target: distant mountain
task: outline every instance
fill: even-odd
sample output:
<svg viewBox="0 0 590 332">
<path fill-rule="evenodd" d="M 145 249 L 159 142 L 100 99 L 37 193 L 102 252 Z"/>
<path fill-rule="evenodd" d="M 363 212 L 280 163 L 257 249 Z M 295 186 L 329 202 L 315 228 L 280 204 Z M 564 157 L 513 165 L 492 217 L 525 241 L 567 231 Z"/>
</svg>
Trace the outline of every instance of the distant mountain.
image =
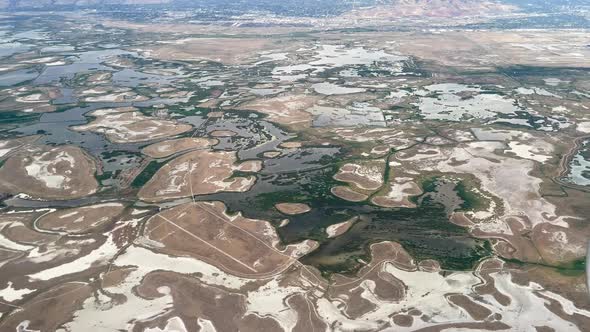
<svg viewBox="0 0 590 332">
<path fill-rule="evenodd" d="M 370 8 L 360 10 L 349 14 L 367 18 L 408 17 L 416 16 L 425 17 L 453 17 L 464 16 L 487 15 L 502 14 L 514 11 L 519 8 L 514 5 L 508 4 L 495 0 L 389 0 L 380 5 Z"/>
<path fill-rule="evenodd" d="M 137 5 L 160 4 L 164 4 L 172 2 L 174 0 L 0 0 L 0 8 L 9 9 L 18 9 L 37 8 L 50 10 L 61 7 L 72 6 L 83 6 L 88 7 L 106 5 Z"/>
<path fill-rule="evenodd" d="M 484 14 L 512 11 L 516 8 L 528 11 L 547 12 L 582 7 L 587 8 L 589 1 L 585 0 L 0 0 L 0 9 L 24 10 L 29 9 L 60 10 L 72 9 L 78 7 L 96 7 L 124 5 L 162 5 L 169 4 L 179 8 L 216 8 L 222 10 L 235 10 L 239 8 L 243 11 L 254 10 L 265 10 L 277 13 L 289 12 L 300 13 L 306 13 L 310 11 L 322 11 L 332 9 L 336 12 L 341 12 L 359 8 L 356 12 L 361 14 L 382 16 L 386 15 L 448 17 Z M 301 9 L 293 11 L 294 7 Z"/>
<path fill-rule="evenodd" d="M 590 1 L 586 0 L 552 0 L 542 1 L 520 0 L 502 0 L 504 3 L 513 4 L 518 6 L 526 10 L 537 11 L 553 11 L 573 9 L 580 8 L 586 8 L 590 7 Z"/>
</svg>

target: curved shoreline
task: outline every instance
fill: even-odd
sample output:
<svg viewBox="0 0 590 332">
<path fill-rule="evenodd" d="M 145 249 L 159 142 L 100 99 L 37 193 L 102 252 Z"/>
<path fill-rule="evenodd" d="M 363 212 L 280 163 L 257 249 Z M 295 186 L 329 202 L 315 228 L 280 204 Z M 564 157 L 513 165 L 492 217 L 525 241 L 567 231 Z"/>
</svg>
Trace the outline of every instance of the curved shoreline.
<svg viewBox="0 0 590 332">
<path fill-rule="evenodd" d="M 560 162 L 558 170 L 558 174 L 552 178 L 553 181 L 562 186 L 568 188 L 588 192 L 590 192 L 590 188 L 586 186 L 578 185 L 573 183 L 567 182 L 563 180 L 565 176 L 567 176 L 571 169 L 570 165 L 574 157 L 579 151 L 582 147 L 582 143 L 586 140 L 590 139 L 590 135 L 584 135 L 586 136 L 581 136 L 574 139 L 573 145 L 570 149 L 562 158 Z"/>
</svg>

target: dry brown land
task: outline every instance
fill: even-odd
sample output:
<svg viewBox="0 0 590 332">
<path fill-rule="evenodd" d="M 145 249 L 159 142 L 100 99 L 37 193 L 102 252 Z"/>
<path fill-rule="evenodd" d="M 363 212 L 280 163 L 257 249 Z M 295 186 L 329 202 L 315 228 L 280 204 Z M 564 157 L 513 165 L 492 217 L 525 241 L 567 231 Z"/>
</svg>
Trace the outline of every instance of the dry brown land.
<svg viewBox="0 0 590 332">
<path fill-rule="evenodd" d="M 306 127 L 310 126 L 312 118 L 311 114 L 305 111 L 307 109 L 314 105 L 319 98 L 319 97 L 311 95 L 287 95 L 271 98 L 257 99 L 242 104 L 236 109 L 244 110 L 257 111 L 268 115 L 268 120 L 281 124 L 293 126 L 301 126 Z"/>
<path fill-rule="evenodd" d="M 40 136 L 35 135 L 33 136 L 27 136 L 19 138 L 13 139 L 0 140 L 0 158 L 3 158 L 13 153 L 19 149 L 35 142 Z"/>
<path fill-rule="evenodd" d="M 236 168 L 237 171 L 246 172 L 250 172 L 254 173 L 259 172 L 262 170 L 263 166 L 263 162 L 260 160 L 248 160 L 241 162 Z"/>
<path fill-rule="evenodd" d="M 79 131 L 90 131 L 103 134 L 111 141 L 115 143 L 121 143 L 140 142 L 154 140 L 177 135 L 191 130 L 192 126 L 185 124 L 179 124 L 173 121 L 167 120 L 163 120 L 147 117 L 138 112 L 133 108 L 119 108 L 115 109 L 105 109 L 93 111 L 90 115 L 97 118 L 89 124 L 73 127 L 73 129 Z"/>
<path fill-rule="evenodd" d="M 275 158 L 281 155 L 282 153 L 279 151 L 267 151 L 263 153 L 263 157 L 268 158 L 270 159 Z"/>
<path fill-rule="evenodd" d="M 291 141 L 287 142 L 284 142 L 279 145 L 279 147 L 288 149 L 299 148 L 303 146 L 304 145 L 300 142 L 296 141 Z"/>
<path fill-rule="evenodd" d="M 383 40 L 398 40 L 399 50 L 402 54 L 412 55 L 427 61 L 431 61 L 444 66 L 479 69 L 486 68 L 492 69 L 496 66 L 525 65 L 537 66 L 541 62 L 546 66 L 582 67 L 587 66 L 587 59 L 590 55 L 590 51 L 584 47 L 590 40 L 587 33 L 580 31 L 573 31 L 567 32 L 568 38 L 563 39 L 563 32 L 557 31 L 480 31 L 442 32 L 438 34 L 419 33 L 405 34 L 382 35 L 376 38 Z"/>
<path fill-rule="evenodd" d="M 213 145 L 217 144 L 218 141 L 214 139 L 200 138 L 180 138 L 160 142 L 150 145 L 142 149 L 142 153 L 143 153 L 153 158 L 164 158 L 182 152 L 190 150 L 197 149 L 207 148 Z"/>
<path fill-rule="evenodd" d="M 43 293 L 26 304 L 24 308 L 20 311 L 15 312 L 0 323 L 0 328 L 5 331 L 25 331 L 29 328 L 40 331 L 56 331 L 63 324 L 72 319 L 75 311 L 81 308 L 83 303 L 88 297 L 92 296 L 92 287 L 84 283 L 72 282 L 60 285 Z"/>
<path fill-rule="evenodd" d="M 72 234 L 78 234 L 90 232 L 114 222 L 116 217 L 122 213 L 125 207 L 122 203 L 103 203 L 100 204 L 61 210 L 45 215 L 36 222 L 37 226 L 42 229 L 57 231 L 63 231 Z"/>
<path fill-rule="evenodd" d="M 184 204 L 162 212 L 149 220 L 145 230 L 146 236 L 151 240 L 164 245 L 158 250 L 181 257 L 188 255 L 205 261 L 233 274 L 253 276 L 272 274 L 282 271 L 285 267 L 293 262 L 292 257 L 278 250 L 275 245 L 278 238 L 272 226 L 267 222 L 259 220 L 248 219 L 241 216 L 230 216 L 226 214 L 224 204 L 219 202 L 210 203 L 199 202 Z"/>
<path fill-rule="evenodd" d="M 368 199 L 368 195 L 362 194 L 355 191 L 354 191 L 348 187 L 342 186 L 336 186 L 331 189 L 332 194 L 342 199 L 353 202 L 359 202 L 364 201 Z"/>
<path fill-rule="evenodd" d="M 259 52 L 267 48 L 271 48 L 272 44 L 269 39 L 251 38 L 187 38 L 183 39 L 168 41 L 162 46 L 157 46 L 141 48 L 141 51 L 146 53 L 150 57 L 165 60 L 172 60 L 176 61 L 183 60 L 193 61 L 200 60 L 205 60 L 224 63 L 225 64 L 237 64 L 247 62 Z"/>
<path fill-rule="evenodd" d="M 9 158 L 0 170 L 0 191 L 16 194 L 23 193 L 30 195 L 36 198 L 49 199 L 69 199 L 80 198 L 92 194 L 98 190 L 98 184 L 94 176 L 96 169 L 95 161 L 81 149 L 74 146 L 60 146 L 56 147 L 40 146 L 38 147 L 31 147 L 20 151 Z"/>
<path fill-rule="evenodd" d="M 297 203 L 280 203 L 275 205 L 275 208 L 280 212 L 287 215 L 296 215 L 305 213 L 310 211 L 311 209 L 307 204 Z"/>
<path fill-rule="evenodd" d="M 174 159 L 162 167 L 140 191 L 138 195 L 141 200 L 154 202 L 218 192 L 240 192 L 249 190 L 255 181 L 255 177 L 232 177 L 234 170 L 239 170 L 240 165 L 236 165 L 236 152 L 216 152 L 201 150 L 187 153 Z"/>
</svg>

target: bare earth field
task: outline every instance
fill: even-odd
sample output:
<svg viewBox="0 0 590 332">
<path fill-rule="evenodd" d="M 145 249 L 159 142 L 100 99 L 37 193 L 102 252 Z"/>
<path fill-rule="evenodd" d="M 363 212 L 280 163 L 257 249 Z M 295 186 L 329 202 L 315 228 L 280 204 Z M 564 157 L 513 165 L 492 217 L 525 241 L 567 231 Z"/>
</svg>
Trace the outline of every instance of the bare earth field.
<svg viewBox="0 0 590 332">
<path fill-rule="evenodd" d="M 78 147 L 72 146 L 57 147 L 53 148 L 46 146 L 25 149 L 10 157 L 6 162 L 5 166 L 0 171 L 0 187 L 4 191 L 16 194 L 23 193 L 37 198 L 54 199 L 69 199 L 83 197 L 96 192 L 98 185 L 93 176 L 96 169 L 94 160 Z"/>
<path fill-rule="evenodd" d="M 239 169 L 240 166 L 235 164 L 235 152 L 213 152 L 202 150 L 188 153 L 174 159 L 159 170 L 154 176 L 139 192 L 140 199 L 147 201 L 160 201 L 224 191 L 233 192 L 247 191 L 255 182 L 255 177 L 232 177 L 233 171 Z"/>
<path fill-rule="evenodd" d="M 117 109 L 107 109 L 94 111 L 91 115 L 97 119 L 87 125 L 75 127 L 74 129 L 80 131 L 92 131 L 106 135 L 111 141 L 116 143 L 133 142 L 140 142 L 177 135 L 189 131 L 192 126 L 184 124 L 177 124 L 170 121 L 164 120 L 151 119 L 144 116 L 130 108 L 121 108 Z"/>
<path fill-rule="evenodd" d="M 181 139 L 176 139 L 164 141 L 150 145 L 142 149 L 143 153 L 153 158 L 165 158 L 180 152 L 184 152 L 188 150 L 199 149 L 206 148 L 217 143 L 214 139 L 194 138 L 179 138 Z"/>
<path fill-rule="evenodd" d="M 284 254 L 275 247 L 278 241 L 277 236 L 267 222 L 227 215 L 223 203 L 188 203 L 160 213 L 148 221 L 145 229 L 149 245 L 162 248 L 164 253 L 177 256 L 195 255 L 199 258 L 235 275 L 242 275 L 253 277 L 278 273 L 293 263 L 292 250 L 289 246 Z"/>
<path fill-rule="evenodd" d="M 248 39 L 221 38 L 217 39 L 211 38 L 187 38 L 168 42 L 164 42 L 162 46 L 158 46 L 149 48 L 141 48 L 141 52 L 145 52 L 147 56 L 165 60 L 187 60 L 191 61 L 202 60 L 206 60 L 231 64 L 235 64 L 243 62 L 253 56 L 258 52 L 267 48 L 272 48 L 269 40 L 256 38 Z M 227 47 L 231 44 L 231 48 Z"/>
<path fill-rule="evenodd" d="M 104 203 L 101 204 L 69 209 L 65 209 L 44 215 L 36 221 L 36 226 L 42 229 L 56 231 L 64 231 L 71 234 L 87 233 L 110 223 L 123 212 L 125 205 L 118 203 Z"/>
</svg>

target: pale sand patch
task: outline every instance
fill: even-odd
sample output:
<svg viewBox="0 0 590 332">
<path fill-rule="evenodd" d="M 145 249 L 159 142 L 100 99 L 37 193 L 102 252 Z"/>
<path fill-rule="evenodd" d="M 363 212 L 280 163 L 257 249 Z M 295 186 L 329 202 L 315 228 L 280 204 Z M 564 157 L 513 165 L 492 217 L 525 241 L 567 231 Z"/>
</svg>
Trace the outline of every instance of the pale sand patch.
<svg viewBox="0 0 590 332">
<path fill-rule="evenodd" d="M 343 234 L 350 229 L 354 223 L 358 220 L 358 217 L 353 217 L 352 219 L 339 223 L 331 225 L 326 228 L 326 232 L 328 236 L 328 238 L 333 238 L 339 236 Z"/>
<path fill-rule="evenodd" d="M 288 142 L 284 142 L 279 145 L 279 147 L 289 149 L 301 148 L 304 145 L 300 142 L 296 141 L 290 141 Z"/>
<path fill-rule="evenodd" d="M 259 98 L 240 105 L 235 109 L 244 110 L 257 111 L 268 115 L 268 119 L 271 121 L 287 125 L 296 125 L 311 126 L 312 115 L 304 110 L 307 109 L 314 105 L 319 99 L 320 97 L 301 94 L 292 94 L 269 98 Z"/>
<path fill-rule="evenodd" d="M 317 83 L 312 85 L 312 89 L 316 92 L 320 94 L 327 95 L 334 95 L 349 94 L 360 93 L 366 91 L 364 88 L 354 88 L 342 86 L 327 82 L 322 83 Z"/>
<path fill-rule="evenodd" d="M 371 201 L 376 205 L 383 207 L 390 207 L 388 208 L 399 207 L 414 208 L 417 206 L 412 202 L 408 198 L 422 194 L 422 191 L 419 185 L 415 182 L 413 178 L 401 177 L 396 177 L 390 181 L 388 190 L 385 195 L 377 196 L 373 197 Z"/>
<path fill-rule="evenodd" d="M 279 151 L 267 151 L 263 153 L 263 157 L 266 158 L 272 159 L 277 157 L 281 155 L 282 153 Z"/>
<path fill-rule="evenodd" d="M 235 168 L 236 171 L 257 173 L 262 170 L 263 166 L 263 162 L 260 160 L 246 160 L 241 163 L 236 167 Z"/>
<path fill-rule="evenodd" d="M 115 143 L 127 143 L 148 141 L 181 134 L 192 129 L 191 125 L 178 123 L 170 120 L 164 120 L 148 117 L 138 112 L 134 108 L 124 107 L 126 108 L 106 109 L 102 109 L 94 111 L 89 114 L 97 119 L 87 124 L 73 127 L 71 128 L 77 131 L 90 131 L 103 134 L 111 141 Z"/>
<path fill-rule="evenodd" d="M 521 158 L 536 161 L 540 163 L 544 163 L 551 159 L 553 150 L 546 150 L 539 147 L 539 142 L 535 142 L 535 145 L 528 144 L 521 142 L 517 142 L 513 141 L 508 143 L 510 150 L 504 150 L 508 153 L 512 153 Z"/>
<path fill-rule="evenodd" d="M 590 122 L 581 122 L 577 124 L 576 130 L 583 133 L 590 133 Z"/>
<path fill-rule="evenodd" d="M 344 165 L 339 169 L 338 173 L 334 175 L 334 179 L 339 181 L 346 182 L 353 185 L 357 188 L 361 190 L 373 191 L 379 189 L 383 184 L 383 179 L 385 167 L 385 163 L 384 160 L 377 160 L 375 161 L 370 161 L 354 163 L 349 163 Z"/>
</svg>

